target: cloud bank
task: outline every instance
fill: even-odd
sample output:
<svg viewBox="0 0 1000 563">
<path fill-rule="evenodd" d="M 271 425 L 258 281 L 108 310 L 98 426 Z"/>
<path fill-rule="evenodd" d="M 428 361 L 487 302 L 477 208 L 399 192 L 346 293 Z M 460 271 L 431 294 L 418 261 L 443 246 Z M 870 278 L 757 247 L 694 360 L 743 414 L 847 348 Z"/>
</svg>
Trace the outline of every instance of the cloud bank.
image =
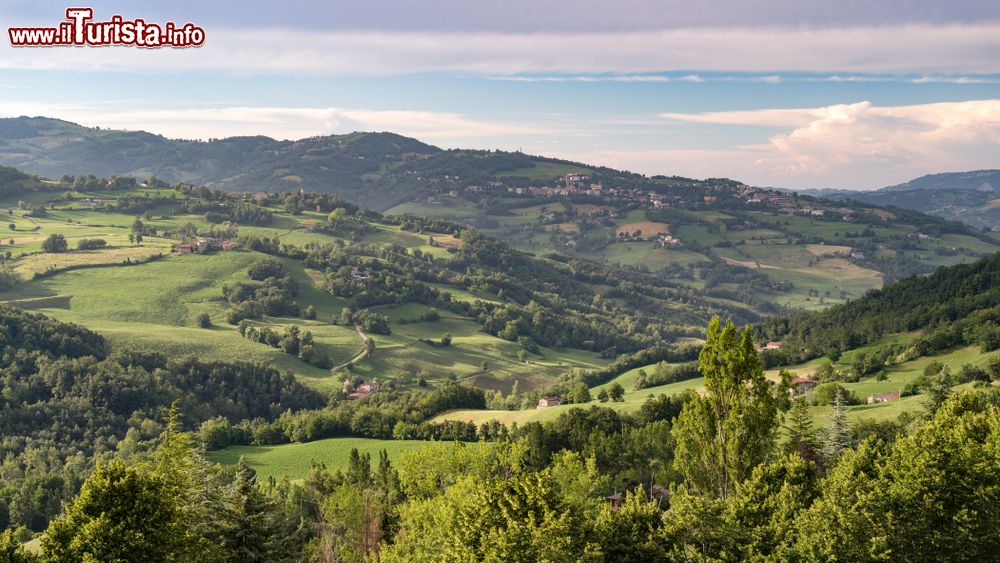
<svg viewBox="0 0 1000 563">
<path fill-rule="evenodd" d="M 682 28 L 647 31 L 514 33 L 342 31 L 328 32 L 274 29 L 248 30 L 209 29 L 206 45 L 198 49 L 150 51 L 131 48 L 59 48 L 57 57 L 50 49 L 0 47 L 0 68 L 59 69 L 91 70 L 224 71 L 235 73 L 299 73 L 341 75 L 385 75 L 430 72 L 466 72 L 493 75 L 558 72 L 571 73 L 643 73 L 676 70 L 759 72 L 794 71 L 833 73 L 994 74 L 1000 72 L 1000 22 L 974 24 L 916 24 L 831 28 L 777 27 Z"/>
</svg>

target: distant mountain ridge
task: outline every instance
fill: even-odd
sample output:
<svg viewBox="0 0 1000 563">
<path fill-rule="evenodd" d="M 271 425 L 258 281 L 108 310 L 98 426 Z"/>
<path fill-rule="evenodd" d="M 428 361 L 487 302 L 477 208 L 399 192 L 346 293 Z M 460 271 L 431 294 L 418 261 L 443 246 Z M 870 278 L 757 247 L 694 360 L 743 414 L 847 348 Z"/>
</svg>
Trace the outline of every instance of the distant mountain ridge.
<svg viewBox="0 0 1000 563">
<path fill-rule="evenodd" d="M 143 131 L 126 131 L 86 127 L 66 121 L 43 117 L 0 118 L 0 163 L 54 179 L 67 174 L 124 175 L 143 177 L 154 175 L 169 182 L 186 182 L 228 191 L 260 191 L 275 192 L 300 189 L 333 193 L 364 207 L 381 211 L 425 193 L 440 191 L 443 182 L 456 182 L 456 187 L 489 181 L 506 174 L 514 175 L 546 163 L 581 168 L 608 176 L 628 176 L 639 180 L 640 175 L 519 153 L 475 150 L 445 150 L 411 138 L 388 132 L 362 132 L 314 137 L 293 141 L 281 141 L 262 136 L 234 137 L 204 141 L 170 139 Z"/>
<path fill-rule="evenodd" d="M 916 210 L 951 220 L 957 220 L 973 226 L 1000 229 L 1000 170 L 989 169 L 975 171 L 942 173 L 927 175 L 899 184 L 872 191 L 857 191 L 833 189 L 800 190 L 800 193 L 841 201 L 855 200 L 871 204 Z"/>
</svg>

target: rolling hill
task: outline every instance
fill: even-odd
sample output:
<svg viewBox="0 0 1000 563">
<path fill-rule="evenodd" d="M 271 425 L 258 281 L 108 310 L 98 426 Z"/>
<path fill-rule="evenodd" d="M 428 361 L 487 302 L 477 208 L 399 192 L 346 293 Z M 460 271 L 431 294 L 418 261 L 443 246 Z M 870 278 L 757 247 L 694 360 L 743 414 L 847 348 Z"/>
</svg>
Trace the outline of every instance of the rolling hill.
<svg viewBox="0 0 1000 563">
<path fill-rule="evenodd" d="M 951 220 L 963 222 L 973 226 L 1000 229 L 1000 170 L 979 170 L 966 172 L 945 173 L 928 175 L 900 184 L 872 191 L 825 190 L 805 191 L 815 195 L 841 201 L 854 200 L 871 204 L 916 210 Z"/>
<path fill-rule="evenodd" d="M 276 192 L 301 189 L 333 193 L 368 209 L 383 210 L 421 195 L 507 176 L 523 177 L 552 176 L 575 170 L 590 172 L 591 168 L 563 161 L 514 153 L 442 149 L 392 133 L 357 133 L 313 137 L 296 141 L 279 141 L 263 136 L 226 138 L 203 141 L 171 139 L 141 131 L 126 131 L 85 127 L 65 121 L 42 117 L 0 118 L 0 163 L 49 177 L 80 174 L 145 176 L 154 176 L 171 183 L 191 183 L 225 191 Z M 615 171 L 604 169 L 605 174 L 621 175 Z"/>
</svg>

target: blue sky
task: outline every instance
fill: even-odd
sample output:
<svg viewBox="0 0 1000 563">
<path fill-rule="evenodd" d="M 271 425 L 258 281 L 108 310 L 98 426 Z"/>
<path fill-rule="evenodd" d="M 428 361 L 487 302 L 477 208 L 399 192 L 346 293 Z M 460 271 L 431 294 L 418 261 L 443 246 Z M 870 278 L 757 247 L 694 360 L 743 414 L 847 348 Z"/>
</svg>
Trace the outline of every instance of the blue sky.
<svg viewBox="0 0 1000 563">
<path fill-rule="evenodd" d="M 14 48 L 0 44 L 0 116 L 47 115 L 98 126 L 147 130 L 172 137 L 205 138 L 255 134 L 290 139 L 357 130 L 391 130 L 444 147 L 516 149 L 649 173 L 734 177 L 753 184 L 795 187 L 877 188 L 931 172 L 1000 167 L 1000 3 L 994 1 L 922 2 L 875 1 L 805 2 L 800 0 L 699 2 L 632 0 L 499 2 L 380 0 L 363 2 L 92 2 L 98 21 L 114 14 L 156 22 L 192 22 L 206 29 L 207 43 L 198 49 L 74 48 Z M 0 6 L 0 18 L 7 26 L 54 25 L 61 20 L 66 3 L 15 1 Z"/>
</svg>

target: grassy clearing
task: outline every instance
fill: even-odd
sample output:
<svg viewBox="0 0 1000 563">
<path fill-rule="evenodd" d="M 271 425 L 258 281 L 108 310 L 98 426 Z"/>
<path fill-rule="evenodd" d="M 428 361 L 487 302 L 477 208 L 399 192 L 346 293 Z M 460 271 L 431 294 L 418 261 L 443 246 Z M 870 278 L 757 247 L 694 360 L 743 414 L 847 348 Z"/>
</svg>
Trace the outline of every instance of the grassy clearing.
<svg viewBox="0 0 1000 563">
<path fill-rule="evenodd" d="M 498 172 L 494 177 L 521 177 L 533 180 L 544 180 L 557 178 L 566 174 L 590 174 L 592 171 L 588 168 L 573 165 L 544 162 L 538 162 L 532 166 L 506 171 Z"/>
<path fill-rule="evenodd" d="M 626 234 L 631 235 L 636 232 L 640 232 L 642 237 L 646 238 L 650 238 L 660 234 L 668 234 L 670 230 L 669 226 L 665 223 L 647 221 L 631 222 L 617 226 L 616 235 Z"/>
<path fill-rule="evenodd" d="M 242 456 L 248 465 L 257 471 L 259 480 L 263 481 L 271 478 L 280 479 L 286 476 L 293 480 L 304 478 L 312 465 L 322 463 L 331 471 L 346 469 L 351 449 L 356 449 L 362 454 L 369 454 L 373 460 L 377 460 L 380 451 L 385 449 L 391 461 L 395 461 L 401 454 L 429 447 L 445 449 L 455 447 L 453 443 L 412 440 L 406 441 L 357 438 L 333 438 L 307 443 L 298 443 L 269 446 L 232 446 L 218 451 L 208 452 L 206 457 L 212 462 L 227 465 L 235 465 Z M 465 444 L 470 447 L 480 447 L 479 443 Z"/>
<path fill-rule="evenodd" d="M 391 335 L 372 335 L 377 347 L 373 357 L 365 360 L 355 367 L 355 372 L 383 376 L 388 374 L 411 381 L 419 377 L 437 383 L 451 377 L 464 383 L 483 388 L 498 389 L 508 392 L 516 380 L 522 390 L 549 384 L 560 374 L 574 367 L 590 369 L 607 365 L 596 353 L 573 350 L 540 349 L 541 354 L 529 354 L 528 362 L 521 362 L 517 356 L 521 346 L 482 332 L 479 324 L 473 320 L 442 312 L 442 318 L 436 321 L 397 324 L 398 319 L 415 320 L 430 308 L 422 305 L 406 304 L 399 306 L 377 308 L 378 312 L 388 315 L 393 322 Z M 440 339 L 445 333 L 452 334 L 452 344 L 446 347 L 431 346 L 420 339 Z M 488 368 L 483 371 L 483 361 Z"/>
</svg>

